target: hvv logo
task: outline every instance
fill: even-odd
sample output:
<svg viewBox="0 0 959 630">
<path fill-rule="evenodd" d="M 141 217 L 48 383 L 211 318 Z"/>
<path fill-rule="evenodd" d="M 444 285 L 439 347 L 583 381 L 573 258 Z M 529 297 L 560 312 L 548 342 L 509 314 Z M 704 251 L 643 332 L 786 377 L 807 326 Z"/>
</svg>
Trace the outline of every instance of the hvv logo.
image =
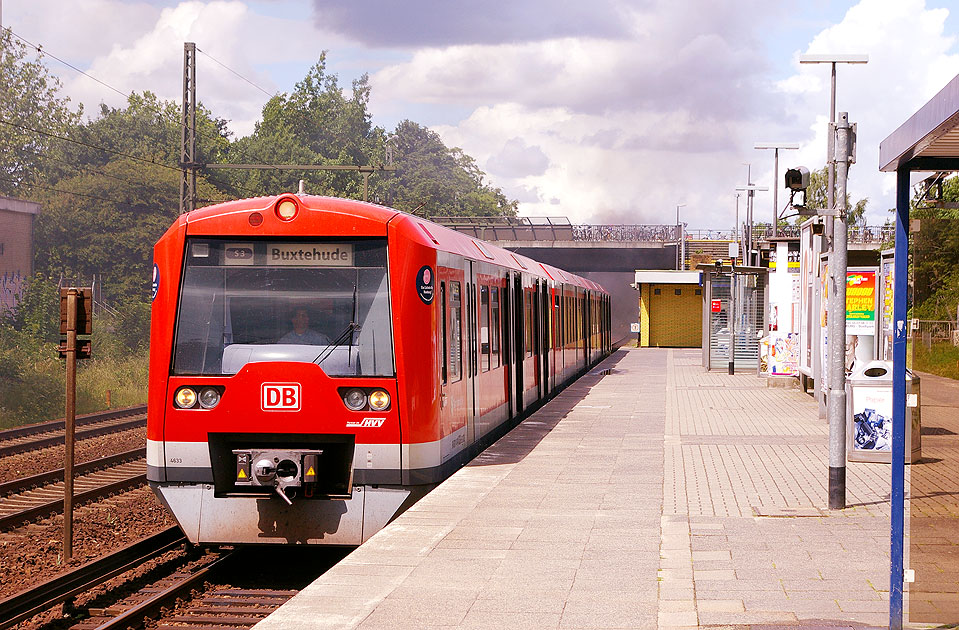
<svg viewBox="0 0 959 630">
<path fill-rule="evenodd" d="M 301 407 L 301 387 L 299 383 L 263 383 L 261 390 L 261 409 L 265 411 L 298 411 Z"/>
</svg>

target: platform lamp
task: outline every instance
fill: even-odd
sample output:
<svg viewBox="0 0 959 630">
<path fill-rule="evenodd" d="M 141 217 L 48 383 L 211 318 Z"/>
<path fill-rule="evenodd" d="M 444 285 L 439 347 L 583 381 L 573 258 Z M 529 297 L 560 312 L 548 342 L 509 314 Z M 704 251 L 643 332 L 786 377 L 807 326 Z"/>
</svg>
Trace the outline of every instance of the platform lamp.
<svg viewBox="0 0 959 630">
<path fill-rule="evenodd" d="M 754 145 L 754 149 L 759 150 L 774 150 L 773 203 L 772 228 L 772 237 L 775 238 L 778 232 L 778 224 L 779 214 L 778 201 L 779 179 L 778 171 L 779 155 L 779 150 L 794 150 L 799 149 L 799 143 L 758 143 Z"/>
<path fill-rule="evenodd" d="M 830 117 L 829 119 L 830 127 L 836 123 L 836 67 L 838 63 L 855 64 L 868 64 L 868 55 L 864 54 L 804 54 L 799 57 L 800 64 L 812 64 L 827 63 L 831 65 Z M 828 182 L 827 197 L 827 207 L 830 211 L 834 208 L 835 196 L 835 165 L 833 161 L 834 153 L 832 134 L 828 134 L 827 161 Z M 827 235 L 831 242 L 832 236 L 832 220 L 830 216 L 827 220 Z"/>
</svg>

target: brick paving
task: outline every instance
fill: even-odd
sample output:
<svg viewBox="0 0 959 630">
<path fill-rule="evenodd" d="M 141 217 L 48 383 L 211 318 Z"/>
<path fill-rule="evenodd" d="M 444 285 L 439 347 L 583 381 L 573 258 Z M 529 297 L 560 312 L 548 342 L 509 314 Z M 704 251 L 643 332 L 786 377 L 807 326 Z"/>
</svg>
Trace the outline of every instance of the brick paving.
<svg viewBox="0 0 959 630">
<path fill-rule="evenodd" d="M 643 349 L 622 350 L 570 387 L 258 626 L 258 630 L 309 628 L 523 628 L 732 628 L 869 628 L 885 626 L 888 620 L 889 525 L 889 467 L 881 464 L 848 464 L 846 511 L 826 510 L 828 427 L 818 416 L 815 400 L 795 389 L 769 388 L 754 374 L 705 373 L 697 350 Z"/>
</svg>

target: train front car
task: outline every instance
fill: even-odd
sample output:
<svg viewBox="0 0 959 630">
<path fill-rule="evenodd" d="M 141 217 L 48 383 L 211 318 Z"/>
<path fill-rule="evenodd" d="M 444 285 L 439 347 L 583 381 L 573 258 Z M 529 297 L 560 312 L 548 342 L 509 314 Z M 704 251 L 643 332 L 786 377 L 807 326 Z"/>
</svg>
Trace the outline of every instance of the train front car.
<svg viewBox="0 0 959 630">
<path fill-rule="evenodd" d="M 411 242 L 388 243 L 388 223 L 398 213 L 386 208 L 338 199 L 282 195 L 220 204 L 181 216 L 155 246 L 148 430 L 148 481 L 192 542 L 203 544 L 270 543 L 359 544 L 387 523 L 412 497 L 417 488 L 403 485 L 401 424 L 411 421 L 404 411 L 410 397 L 399 391 L 394 347 L 403 333 L 394 310 L 422 307 L 422 312 L 404 312 L 408 335 L 419 338 L 418 350 L 410 349 L 410 362 L 424 373 L 425 389 L 430 390 L 432 309 L 423 294 L 433 282 L 418 269 L 435 269 L 436 251 Z M 391 284 L 408 283 L 412 300 L 391 300 Z M 430 404 L 418 411 L 429 428 Z M 429 401 L 435 392 L 422 392 Z"/>
</svg>

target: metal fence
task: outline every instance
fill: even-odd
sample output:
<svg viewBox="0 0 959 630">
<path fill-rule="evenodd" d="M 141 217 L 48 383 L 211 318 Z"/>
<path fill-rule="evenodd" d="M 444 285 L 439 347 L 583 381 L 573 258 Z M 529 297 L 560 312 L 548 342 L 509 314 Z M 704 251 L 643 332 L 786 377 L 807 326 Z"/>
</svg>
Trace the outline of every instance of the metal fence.
<svg viewBox="0 0 959 630">
<path fill-rule="evenodd" d="M 911 330 L 915 339 L 921 342 L 927 349 L 931 347 L 933 343 L 951 343 L 956 346 L 959 339 L 959 323 L 954 320 L 927 320 L 913 319 L 911 322 Z"/>
</svg>

